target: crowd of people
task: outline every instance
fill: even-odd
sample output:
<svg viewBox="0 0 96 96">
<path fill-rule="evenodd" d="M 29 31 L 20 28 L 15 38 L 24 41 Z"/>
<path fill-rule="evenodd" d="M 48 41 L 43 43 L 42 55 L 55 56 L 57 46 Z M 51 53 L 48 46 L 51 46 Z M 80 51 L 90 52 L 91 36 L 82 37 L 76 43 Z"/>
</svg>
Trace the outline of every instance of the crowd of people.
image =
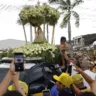
<svg viewBox="0 0 96 96">
<path fill-rule="evenodd" d="M 56 85 L 53 86 L 51 90 L 51 96 L 58 96 L 56 95 L 63 96 L 76 96 L 74 95 L 79 96 L 95 96 L 96 94 L 96 57 L 94 56 L 88 56 L 88 54 L 84 54 L 80 55 L 75 54 L 73 57 L 68 57 L 66 51 L 66 39 L 65 37 L 61 37 L 60 44 L 60 45 L 56 47 L 58 47 L 60 51 L 59 64 L 62 70 L 62 74 L 59 76 L 53 76 L 54 80 L 56 80 Z"/>
<path fill-rule="evenodd" d="M 76 55 L 76 54 L 72 57 L 68 57 L 66 50 L 66 39 L 65 37 L 61 37 L 60 44 L 61 45 L 57 46 L 60 51 L 59 57 L 58 62 L 59 60 L 58 64 L 60 65 L 62 72 L 60 76 L 57 76 L 57 74 L 54 75 L 53 78 L 55 82 L 54 86 L 50 89 L 50 95 L 53 96 L 95 96 L 96 94 L 96 57 L 91 57 L 86 54 L 82 54 L 81 56 Z M 19 81 L 19 72 L 15 72 L 14 59 L 13 61 L 10 65 L 10 68 L 8 72 L 3 80 L 0 84 L 0 96 L 27 96 L 28 94 L 28 87 L 26 83 L 21 81 Z M 13 82 L 13 83 L 10 87 L 9 85 L 12 80 Z"/>
</svg>

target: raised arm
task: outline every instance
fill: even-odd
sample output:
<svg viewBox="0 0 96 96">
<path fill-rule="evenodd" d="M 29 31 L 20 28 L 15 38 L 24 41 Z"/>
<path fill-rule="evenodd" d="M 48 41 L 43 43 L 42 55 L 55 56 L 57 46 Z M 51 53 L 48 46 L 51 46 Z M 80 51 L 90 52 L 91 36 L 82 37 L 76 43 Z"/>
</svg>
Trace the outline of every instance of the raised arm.
<svg viewBox="0 0 96 96">
<path fill-rule="evenodd" d="M 12 65 L 11 63 L 12 71 L 12 80 L 15 86 L 16 90 L 17 90 L 23 95 L 21 96 L 26 96 L 23 88 L 22 87 L 19 82 L 19 72 L 15 72 L 15 67 L 14 62 Z"/>
<path fill-rule="evenodd" d="M 76 67 L 75 71 L 79 72 L 84 78 L 88 83 L 90 85 L 91 89 L 92 92 L 95 93 L 96 93 L 96 80 L 94 80 L 81 69 L 75 65 L 75 69 Z"/>
<path fill-rule="evenodd" d="M 80 90 L 73 84 L 72 83 L 71 87 L 74 91 L 76 95 L 77 96 L 78 96 L 82 93 L 81 90 Z"/>
<path fill-rule="evenodd" d="M 8 72 L 1 83 L 0 84 L 0 96 L 2 96 L 6 91 L 12 79 L 12 69 L 13 71 L 11 64 L 13 64 L 13 61 L 10 65 L 10 68 Z"/>
<path fill-rule="evenodd" d="M 0 84 L 0 96 L 2 96 L 6 91 L 7 90 L 8 86 L 9 85 L 12 78 L 12 76 L 10 70 L 9 70 L 2 82 Z"/>
<path fill-rule="evenodd" d="M 24 90 L 20 84 L 19 81 L 19 73 L 15 73 L 12 77 L 12 82 L 13 80 L 16 90 L 17 90 L 23 95 L 21 96 L 26 96 Z"/>
<path fill-rule="evenodd" d="M 67 55 L 65 51 L 64 53 L 64 57 L 68 63 L 69 65 L 70 63 L 70 59 Z"/>
</svg>

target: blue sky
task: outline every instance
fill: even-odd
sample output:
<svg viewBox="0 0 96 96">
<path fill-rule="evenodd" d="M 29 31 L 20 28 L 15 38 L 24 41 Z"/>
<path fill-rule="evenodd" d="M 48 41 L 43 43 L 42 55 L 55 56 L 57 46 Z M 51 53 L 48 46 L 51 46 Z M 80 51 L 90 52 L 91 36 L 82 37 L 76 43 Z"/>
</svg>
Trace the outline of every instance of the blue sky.
<svg viewBox="0 0 96 96">
<path fill-rule="evenodd" d="M 0 0 L 0 5 L 4 4 L 2 5 L 12 6 L 6 10 L 6 6 L 5 9 L 1 9 L 1 6 L 0 9 L 0 40 L 9 39 L 13 39 L 24 40 L 24 36 L 22 26 L 21 26 L 16 23 L 18 18 L 19 18 L 18 15 L 20 11 L 20 9 L 22 5 L 31 4 L 33 5 L 36 4 L 37 0 L 28 0 L 30 1 L 26 0 Z M 84 3 L 77 7 L 78 8 L 73 9 L 78 12 L 80 16 L 80 27 L 78 28 L 77 29 L 74 25 L 75 21 L 74 23 L 74 19 L 73 16 L 71 22 L 72 26 L 72 38 L 76 36 L 88 34 L 95 33 L 96 31 L 96 8 L 95 3 L 96 5 L 96 0 L 84 0 Z M 65 36 L 68 40 L 67 28 L 61 29 L 60 27 L 60 23 L 62 19 L 62 17 L 61 17 L 57 25 L 56 24 L 55 33 L 55 44 L 59 44 L 59 40 L 61 36 Z M 28 41 L 30 41 L 30 33 L 29 26 L 27 25 L 25 26 L 27 35 Z M 49 30 L 50 28 L 49 32 L 50 36 L 50 40 L 51 42 L 51 37 L 52 29 L 50 26 Z M 46 0 L 40 0 L 41 4 L 43 2 L 49 2 Z M 17 9 L 18 7 L 18 11 Z M 34 34 L 33 35 L 34 37 Z"/>
</svg>

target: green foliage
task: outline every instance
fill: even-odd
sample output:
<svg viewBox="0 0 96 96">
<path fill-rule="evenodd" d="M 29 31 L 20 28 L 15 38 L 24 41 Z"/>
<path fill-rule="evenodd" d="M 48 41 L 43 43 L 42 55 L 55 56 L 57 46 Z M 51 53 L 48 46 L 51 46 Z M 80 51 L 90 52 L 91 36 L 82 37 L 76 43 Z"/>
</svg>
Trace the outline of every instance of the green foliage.
<svg viewBox="0 0 96 96">
<path fill-rule="evenodd" d="M 6 50 L 2 50 L 0 53 L 0 59 L 2 59 L 2 57 L 6 57 L 7 55 L 7 51 Z"/>
<path fill-rule="evenodd" d="M 46 42 L 32 42 L 32 44 L 44 44 Z"/>
<path fill-rule="evenodd" d="M 13 57 L 14 56 L 13 51 L 13 49 L 9 49 L 7 55 L 9 57 Z"/>
<path fill-rule="evenodd" d="M 49 0 L 50 3 L 55 3 L 59 5 L 59 7 L 58 8 L 62 10 L 62 13 L 64 13 L 64 17 L 60 26 L 62 27 L 60 28 L 63 28 L 67 26 L 70 19 L 71 19 L 71 15 L 73 15 L 73 17 L 74 17 L 76 21 L 75 22 L 76 27 L 79 27 L 79 16 L 77 12 L 73 11 L 74 6 L 75 7 L 81 3 L 83 3 L 83 0 L 74 0 L 74 2 L 71 2 L 71 0 Z"/>
<path fill-rule="evenodd" d="M 0 50 L 0 59 L 2 59 L 4 57 L 13 57 L 13 52 L 12 54 L 13 50 L 11 49 L 8 50 L 6 49 L 2 50 Z"/>
<path fill-rule="evenodd" d="M 57 64 L 58 63 L 58 59 L 59 51 L 57 48 L 53 53 L 55 56 L 56 57 L 53 56 L 52 58 L 52 53 L 51 55 L 50 51 L 46 51 L 42 56 L 44 58 L 45 56 L 46 62 L 48 62 Z"/>
<path fill-rule="evenodd" d="M 56 46 L 55 48 L 55 46 L 48 43 L 43 43 L 39 44 L 29 44 L 22 46 L 18 48 L 13 49 L 13 53 L 16 52 L 23 52 L 25 57 L 32 57 L 30 58 L 35 57 L 42 57 L 44 60 L 46 57 L 46 61 L 52 63 L 57 63 L 58 57 L 58 52 L 59 52 L 57 48 Z"/>
<path fill-rule="evenodd" d="M 39 6 L 41 5 L 38 5 L 34 6 L 26 6 L 21 10 L 19 14 L 20 18 L 23 23 L 24 24 L 29 23 L 33 25 L 33 26 L 37 26 L 43 24 L 45 21 L 45 23 L 49 23 L 51 25 L 55 25 L 57 22 L 60 16 L 60 13 L 55 9 L 47 5 Z"/>
<path fill-rule="evenodd" d="M 50 3 L 54 3 L 59 5 L 58 9 L 61 9 L 62 11 L 61 15 L 63 13 L 64 16 L 62 21 L 60 25 L 61 28 L 68 27 L 68 33 L 69 43 L 71 40 L 71 22 L 70 24 L 71 17 L 72 15 L 75 19 L 75 23 L 76 27 L 79 27 L 79 15 L 76 11 L 72 11 L 74 10 L 72 9 L 84 1 L 82 0 L 74 0 L 74 2 L 71 2 L 71 0 L 49 0 Z"/>
</svg>

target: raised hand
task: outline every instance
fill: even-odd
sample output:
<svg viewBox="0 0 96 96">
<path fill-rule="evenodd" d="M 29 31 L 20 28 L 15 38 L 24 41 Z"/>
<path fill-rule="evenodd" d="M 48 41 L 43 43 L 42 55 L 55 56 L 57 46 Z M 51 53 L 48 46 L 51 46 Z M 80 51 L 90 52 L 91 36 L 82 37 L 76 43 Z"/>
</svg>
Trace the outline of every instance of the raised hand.
<svg viewBox="0 0 96 96">
<path fill-rule="evenodd" d="M 10 72 L 14 75 L 18 72 L 15 72 L 15 69 L 14 60 L 13 58 L 11 65 L 10 63 Z"/>
<path fill-rule="evenodd" d="M 79 67 L 74 64 L 75 69 L 73 70 L 79 73 L 81 73 L 83 70 Z"/>
</svg>

